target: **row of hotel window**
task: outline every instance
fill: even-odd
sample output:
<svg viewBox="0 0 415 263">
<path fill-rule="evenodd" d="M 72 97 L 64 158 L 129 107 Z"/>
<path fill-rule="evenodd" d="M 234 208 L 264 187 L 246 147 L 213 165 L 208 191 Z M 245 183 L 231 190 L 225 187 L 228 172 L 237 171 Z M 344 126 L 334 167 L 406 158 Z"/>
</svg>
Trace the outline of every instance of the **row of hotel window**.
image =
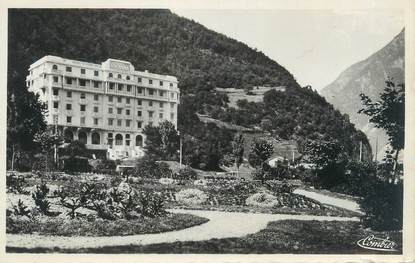
<svg viewBox="0 0 415 263">
<path fill-rule="evenodd" d="M 80 110 L 81 112 L 85 112 L 86 110 L 86 105 L 82 104 L 80 106 Z M 58 109 L 59 109 L 59 102 L 53 102 L 53 108 Z M 99 111 L 99 107 L 98 106 L 94 106 L 93 108 L 93 112 L 96 113 L 100 112 Z M 123 114 L 123 108 L 116 108 L 117 110 L 117 114 Z M 72 110 L 72 104 L 66 104 L 66 110 Z M 154 111 L 148 111 L 148 115 L 150 119 L 151 118 L 153 117 Z M 108 114 L 113 114 L 114 112 L 112 107 L 109 107 L 108 110 Z M 130 109 L 125 109 L 125 115 L 129 116 L 131 111 Z M 137 117 L 142 117 L 142 111 L 141 110 L 137 111 Z M 159 118 L 162 119 L 163 117 L 163 113 L 159 113 Z M 174 113 L 171 113 L 171 119 L 174 119 Z M 162 105 L 159 106 L 162 107 Z"/>
<path fill-rule="evenodd" d="M 53 91 L 53 95 L 56 96 L 60 95 L 59 94 L 59 90 L 58 89 L 54 89 Z M 98 94 L 94 94 L 93 98 L 95 102 L 96 101 L 99 101 L 99 96 Z M 67 91 L 66 96 L 68 98 L 72 98 L 72 93 L 71 91 Z M 116 97 L 118 103 L 123 103 L 123 97 Z M 114 100 L 113 96 L 109 95 L 108 98 L 108 102 L 114 102 Z M 86 99 L 86 94 L 84 93 L 80 93 L 80 99 Z M 127 98 L 129 97 L 125 98 L 126 104 L 131 104 L 131 98 Z M 148 102 L 148 106 L 151 107 L 153 106 L 153 101 L 149 100 Z M 137 105 L 141 106 L 142 104 L 142 100 L 138 99 L 137 101 Z M 159 102 L 159 107 L 162 108 L 164 107 L 164 102 Z M 173 109 L 174 109 L 174 104 L 176 103 L 171 102 L 170 104 L 170 108 Z M 53 108 L 58 108 L 57 106 Z"/>
<path fill-rule="evenodd" d="M 108 118 L 108 126 L 114 126 L 114 121 L 116 121 L 116 126 L 121 127 L 123 127 L 123 120 L 121 119 Z M 93 118 L 93 125 L 97 126 L 100 125 L 99 122 L 99 118 Z M 129 119 L 125 120 L 125 127 L 131 127 L 132 120 L 127 120 Z M 143 122 L 141 121 L 137 121 L 137 129 L 139 129 L 143 128 Z M 72 122 L 72 116 L 67 116 L 66 118 L 66 122 L 69 124 L 73 123 Z M 84 117 L 80 117 L 80 123 L 81 125 L 85 125 L 86 118 Z M 57 124 L 58 117 L 54 115 L 54 119 Z M 153 121 L 149 121 L 148 124 L 148 125 L 152 125 L 154 124 Z M 163 116 L 161 113 L 159 117 L 160 117 L 161 120 L 163 117 Z M 173 117 L 175 116 L 171 116 L 171 119 L 175 118 Z"/>
<path fill-rule="evenodd" d="M 65 71 L 71 73 L 72 71 L 72 67 L 68 66 L 66 66 Z M 86 69 L 81 68 L 80 71 L 82 75 L 85 75 L 86 73 Z M 94 76 L 98 77 L 100 75 L 98 70 L 94 70 Z M 131 80 L 131 76 L 127 75 L 125 76 L 125 80 Z M 142 78 L 141 77 L 137 77 L 137 82 L 140 83 L 142 82 Z M 58 70 L 58 66 L 57 65 L 53 65 L 52 68 L 54 70 Z M 123 79 L 122 75 L 121 74 L 117 74 L 117 78 L 119 79 Z M 108 76 L 110 78 L 114 78 L 114 77 L 113 73 L 109 73 Z M 159 81 L 159 85 L 163 87 L 164 83 L 163 81 Z M 153 84 L 153 80 L 151 79 L 149 79 L 149 84 Z M 173 83 L 170 83 L 170 87 L 173 87 Z M 32 70 L 31 73 L 32 75 Z"/>
<path fill-rule="evenodd" d="M 148 93 L 148 95 L 152 96 L 156 94 L 158 92 L 153 89 L 147 89 Z M 121 92 L 124 91 L 124 84 L 117 84 L 117 90 Z M 116 85 L 116 83 L 109 82 L 109 90 L 114 90 Z M 133 85 L 125 85 L 126 87 L 126 92 L 132 92 Z M 101 86 L 100 82 L 94 81 L 93 80 L 94 86 L 94 88 L 100 88 Z M 136 87 L 137 93 L 139 94 L 143 94 L 143 88 L 139 87 Z M 163 97 L 165 93 L 165 91 L 159 89 L 158 94 L 161 97 Z M 87 86 L 86 85 L 86 83 L 80 81 L 79 85 L 83 87 Z M 170 93 L 171 98 L 175 98 L 175 93 Z M 65 82 L 69 85 L 72 85 L 72 81 L 68 82 L 69 81 Z M 58 94 L 58 90 L 54 88 L 54 92 L 55 94 L 55 89 Z"/>
</svg>

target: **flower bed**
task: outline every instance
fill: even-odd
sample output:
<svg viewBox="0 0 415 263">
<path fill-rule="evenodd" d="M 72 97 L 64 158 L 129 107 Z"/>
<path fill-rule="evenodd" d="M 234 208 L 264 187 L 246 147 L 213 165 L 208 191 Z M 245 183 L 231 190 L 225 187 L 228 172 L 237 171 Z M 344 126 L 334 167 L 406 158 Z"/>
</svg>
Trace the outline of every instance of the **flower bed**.
<svg viewBox="0 0 415 263">
<path fill-rule="evenodd" d="M 6 229 L 6 233 L 15 234 L 31 234 L 65 236 L 119 236 L 140 234 L 157 233 L 178 230 L 202 224 L 208 221 L 208 219 L 188 214 L 166 214 L 165 216 L 153 218 L 141 217 L 135 220 L 128 220 L 124 219 L 110 220 L 101 219 L 94 216 L 82 217 L 71 220 L 61 217 L 56 217 L 36 216 L 32 218 L 24 216 L 7 216 Z"/>
<path fill-rule="evenodd" d="M 178 202 L 184 204 L 195 205 L 204 203 L 208 198 L 208 196 L 202 191 L 198 189 L 185 189 L 175 194 L 175 197 Z"/>
<path fill-rule="evenodd" d="M 325 206 L 318 202 L 303 196 L 295 194 L 289 193 L 282 193 L 275 195 L 273 195 L 268 192 L 261 192 L 250 196 L 246 200 L 246 205 L 250 206 L 267 207 L 271 207 L 278 208 L 276 207 L 287 208 L 299 208 L 320 209 L 324 209 Z"/>
</svg>

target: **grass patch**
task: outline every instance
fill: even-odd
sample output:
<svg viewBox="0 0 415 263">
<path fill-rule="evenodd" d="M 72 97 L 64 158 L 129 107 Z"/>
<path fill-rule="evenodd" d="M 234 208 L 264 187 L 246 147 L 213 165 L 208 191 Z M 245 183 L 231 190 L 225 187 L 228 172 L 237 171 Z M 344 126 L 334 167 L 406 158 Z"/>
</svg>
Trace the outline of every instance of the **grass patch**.
<svg viewBox="0 0 415 263">
<path fill-rule="evenodd" d="M 213 239 L 205 241 L 165 243 L 140 246 L 116 246 L 97 248 L 79 249 L 39 248 L 31 249 L 7 247 L 6 252 L 35 253 L 48 253 L 52 252 L 67 253 L 201 253 L 214 254 L 218 253 L 231 254 L 235 253 L 250 254 L 261 254 L 265 253 L 270 254 L 280 253 L 301 254 L 332 254 L 336 253 L 353 254 L 357 253 L 370 254 L 391 254 L 391 252 L 384 252 L 362 249 L 355 242 L 371 234 L 377 237 L 384 238 L 388 237 L 399 245 L 397 254 L 402 254 L 402 234 L 400 231 L 378 232 L 367 229 L 363 229 L 359 222 L 316 221 L 283 220 L 269 223 L 267 227 L 259 232 L 240 238 Z"/>
<path fill-rule="evenodd" d="M 153 218 L 143 217 L 133 220 L 120 219 L 111 221 L 98 218 L 94 218 L 88 220 L 84 218 L 75 219 L 71 220 L 66 218 L 56 217 L 47 217 L 43 216 L 30 219 L 26 217 L 17 217 L 11 216 L 7 217 L 6 229 L 6 233 L 13 234 L 32 234 L 62 236 L 120 236 L 140 234 L 158 233 L 163 232 L 178 230 L 202 224 L 208 221 L 208 219 L 193 215 L 180 213 L 174 214 L 169 213 L 165 216 Z"/>
</svg>

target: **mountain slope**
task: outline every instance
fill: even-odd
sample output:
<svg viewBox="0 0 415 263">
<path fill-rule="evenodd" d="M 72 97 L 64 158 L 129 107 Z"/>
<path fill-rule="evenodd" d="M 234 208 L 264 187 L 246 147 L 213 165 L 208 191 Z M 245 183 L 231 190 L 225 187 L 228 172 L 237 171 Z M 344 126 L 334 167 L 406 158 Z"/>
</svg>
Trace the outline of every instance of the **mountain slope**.
<svg viewBox="0 0 415 263">
<path fill-rule="evenodd" d="M 57 55 L 62 57 L 99 63 L 110 57 L 129 61 L 139 70 L 147 70 L 157 73 L 175 75 L 179 77 L 181 90 L 185 93 L 195 92 L 199 89 L 210 89 L 214 87 L 237 88 L 262 84 L 287 86 L 295 83 L 293 76 L 283 67 L 260 52 L 252 49 L 240 42 L 210 30 L 199 24 L 178 16 L 167 10 L 138 9 L 134 10 L 67 10 L 45 9 L 40 10 L 30 9 L 9 10 L 9 44 L 10 50 L 9 63 L 21 73 L 26 74 L 29 65 L 45 55 Z"/>
<path fill-rule="evenodd" d="M 68 58 L 99 63 L 110 57 L 130 61 L 137 69 L 177 76 L 182 94 L 178 117 L 178 126 L 181 132 L 189 136 L 186 148 L 190 155 L 198 153 L 197 158 L 192 158 L 191 163 L 204 164 L 206 169 L 217 165 L 222 157 L 229 151 L 233 131 L 225 127 L 219 127 L 214 123 L 205 124 L 199 120 L 197 113 L 229 123 L 262 130 L 279 139 L 300 141 L 313 140 L 334 140 L 339 142 L 350 156 L 358 156 L 358 143 L 364 141 L 367 156 L 371 152 L 365 137 L 323 98 L 314 91 L 300 87 L 291 74 L 285 68 L 258 51 L 250 48 L 245 44 L 208 29 L 193 21 L 178 16 L 168 10 L 135 9 L 131 10 L 101 10 L 9 9 L 8 98 L 11 93 L 24 96 L 27 91 L 24 86 L 26 74 L 30 64 L 46 55 L 55 55 Z M 230 88 L 248 90 L 253 86 L 268 87 L 278 87 L 278 91 L 274 89 L 264 94 L 264 102 L 241 102 L 237 109 L 230 107 L 228 95 L 217 90 Z"/>
<path fill-rule="evenodd" d="M 321 94 L 338 109 L 343 113 L 348 114 L 352 123 L 358 128 L 365 132 L 369 139 L 373 149 L 375 149 L 376 141 L 378 138 L 378 157 L 383 156 L 385 148 L 387 144 L 387 137 L 384 131 L 374 128 L 373 124 L 368 123 L 368 117 L 362 114 L 358 114 L 358 111 L 362 106 L 359 94 L 364 93 L 374 100 L 378 100 L 380 92 L 384 89 L 385 81 L 387 77 L 391 77 L 398 83 L 404 82 L 404 30 L 402 30 L 394 39 L 383 48 L 366 59 L 351 66 L 339 75 L 335 81 L 321 90 Z"/>
</svg>

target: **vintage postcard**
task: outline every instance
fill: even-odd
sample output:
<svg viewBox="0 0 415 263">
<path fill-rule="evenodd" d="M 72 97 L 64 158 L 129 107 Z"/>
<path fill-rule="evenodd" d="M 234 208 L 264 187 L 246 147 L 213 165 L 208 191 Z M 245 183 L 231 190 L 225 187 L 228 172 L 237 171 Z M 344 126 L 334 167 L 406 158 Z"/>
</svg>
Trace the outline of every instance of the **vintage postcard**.
<svg viewBox="0 0 415 263">
<path fill-rule="evenodd" d="M 4 118 L 3 207 L 4 231 L 2 235 L 5 262 L 37 262 L 46 260 L 68 262 L 117 261 L 121 260 L 201 262 L 282 261 L 414 262 L 414 197 L 413 158 L 414 140 L 410 134 L 414 124 L 411 107 L 414 99 L 414 6 L 404 2 L 381 1 L 369 4 L 357 3 L 345 5 L 338 1 L 300 1 L 296 5 L 286 2 L 260 2 L 256 5 L 240 1 L 213 4 L 194 2 L 87 2 L 76 7 L 73 3 L 18 2 L 2 5 L 4 36 L 4 88 L 2 93 Z"/>
</svg>

